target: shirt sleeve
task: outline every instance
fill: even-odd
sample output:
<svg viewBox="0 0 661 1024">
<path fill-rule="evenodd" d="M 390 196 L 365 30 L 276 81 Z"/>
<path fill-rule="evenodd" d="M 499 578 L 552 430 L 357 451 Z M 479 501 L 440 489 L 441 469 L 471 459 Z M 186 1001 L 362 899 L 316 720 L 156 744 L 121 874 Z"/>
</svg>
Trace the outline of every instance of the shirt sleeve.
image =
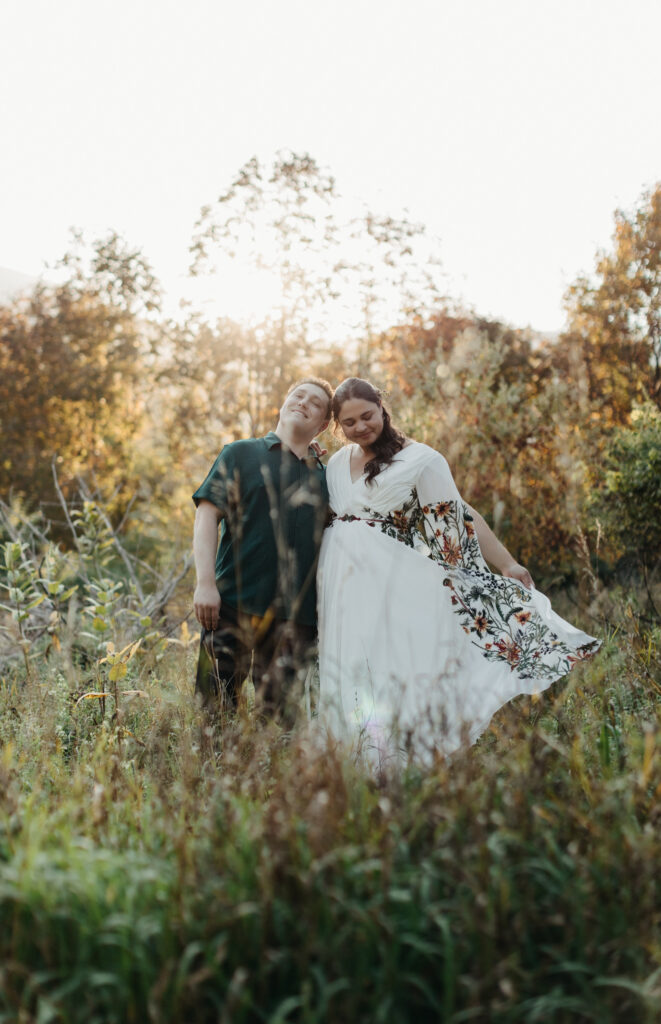
<svg viewBox="0 0 661 1024">
<path fill-rule="evenodd" d="M 211 501 L 225 516 L 231 507 L 237 503 L 239 484 L 238 468 L 232 443 L 224 447 L 219 454 L 204 481 L 191 497 L 197 507 L 202 500 Z"/>
</svg>

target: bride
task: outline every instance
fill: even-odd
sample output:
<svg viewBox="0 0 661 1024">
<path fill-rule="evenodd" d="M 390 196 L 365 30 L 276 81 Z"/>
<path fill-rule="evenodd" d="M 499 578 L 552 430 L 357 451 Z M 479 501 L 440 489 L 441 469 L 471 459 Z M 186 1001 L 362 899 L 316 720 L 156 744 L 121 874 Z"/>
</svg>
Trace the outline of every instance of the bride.
<svg viewBox="0 0 661 1024">
<path fill-rule="evenodd" d="M 410 440 L 394 427 L 377 388 L 364 379 L 348 378 L 334 391 L 333 416 L 349 443 L 329 459 L 327 474 L 332 519 L 322 541 L 318 574 L 320 665 L 320 713 L 331 733 L 353 745 L 378 766 L 411 753 L 427 761 L 475 741 L 498 708 L 516 695 L 537 693 L 568 672 L 575 663 L 595 653 L 599 642 L 554 614 L 547 598 L 535 589 L 530 575 L 497 539 L 481 515 L 462 500 L 445 458 L 427 445 Z M 500 571 L 500 576 L 489 571 L 485 559 Z"/>
</svg>

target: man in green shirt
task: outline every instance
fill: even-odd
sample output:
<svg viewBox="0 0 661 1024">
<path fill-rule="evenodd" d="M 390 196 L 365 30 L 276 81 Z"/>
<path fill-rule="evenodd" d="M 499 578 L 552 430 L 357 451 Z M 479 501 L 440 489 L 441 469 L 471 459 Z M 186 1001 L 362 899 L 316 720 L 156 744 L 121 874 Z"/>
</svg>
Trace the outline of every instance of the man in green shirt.
<svg viewBox="0 0 661 1024">
<path fill-rule="evenodd" d="M 282 404 L 276 429 L 263 437 L 232 442 L 223 448 L 204 482 L 192 496 L 196 504 L 194 547 L 197 582 L 194 598 L 195 614 L 203 628 L 195 689 L 205 704 L 229 713 L 236 709 L 239 690 L 251 668 L 257 698 L 266 711 L 279 715 L 285 724 L 292 725 L 302 682 L 313 656 L 316 634 L 316 563 L 328 509 L 325 469 L 309 444 L 329 424 L 332 387 L 320 378 L 310 377 L 295 384 Z M 218 545 L 218 523 L 222 524 Z"/>
</svg>

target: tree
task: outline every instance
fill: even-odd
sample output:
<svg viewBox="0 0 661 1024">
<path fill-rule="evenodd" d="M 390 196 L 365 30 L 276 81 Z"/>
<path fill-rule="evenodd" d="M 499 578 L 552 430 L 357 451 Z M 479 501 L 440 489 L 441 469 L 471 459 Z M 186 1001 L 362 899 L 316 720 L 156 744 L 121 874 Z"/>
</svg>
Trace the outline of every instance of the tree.
<svg viewBox="0 0 661 1024">
<path fill-rule="evenodd" d="M 644 194 L 637 208 L 632 214 L 616 210 L 612 253 L 599 253 L 594 280 L 582 275 L 569 290 L 566 298 L 570 327 L 563 337 L 558 350 L 558 358 L 566 363 L 578 352 L 587 380 L 589 399 L 602 425 L 626 423 L 633 404 L 649 398 L 661 407 L 661 184 Z"/>
<path fill-rule="evenodd" d="M 261 409 L 256 421 L 263 427 L 262 409 L 272 415 L 288 382 L 316 359 L 319 347 L 333 341 L 348 342 L 349 356 L 359 372 L 369 373 L 379 332 L 405 310 L 407 314 L 427 312 L 439 300 L 438 261 L 428 247 L 423 226 L 400 219 L 382 217 L 363 209 L 358 212 L 337 193 L 335 180 L 307 154 L 279 153 L 269 169 L 254 158 L 242 167 L 232 184 L 213 204 L 202 208 L 191 246 L 193 275 L 214 271 L 218 258 L 236 261 L 277 281 L 279 295 L 267 317 L 252 325 L 254 346 L 244 364 L 246 377 L 250 371 L 253 403 Z"/>
<path fill-rule="evenodd" d="M 580 429 L 582 404 L 580 383 L 562 376 L 554 366 L 554 347 L 528 332 L 464 313 L 445 310 L 428 322 L 417 320 L 387 332 L 381 341 L 380 379 L 391 393 L 398 420 L 407 432 L 446 454 L 464 497 L 487 517 L 509 548 L 547 582 L 572 572 L 572 546 L 585 500 L 586 476 L 584 441 Z"/>
<path fill-rule="evenodd" d="M 621 554 L 633 556 L 646 573 L 657 565 L 661 557 L 661 413 L 653 403 L 648 402 L 632 410 L 631 425 L 617 428 L 613 431 L 604 454 L 602 487 L 596 493 L 592 508 L 607 536 Z"/>
<path fill-rule="evenodd" d="M 56 458 L 65 492 L 79 472 L 93 477 L 106 493 L 121 491 L 131 473 L 130 453 L 145 417 L 149 372 L 157 357 L 158 331 L 148 317 L 159 308 L 159 289 L 145 259 L 114 234 L 95 244 L 88 262 L 80 238 L 60 264 L 68 279 L 55 286 L 39 285 L 30 298 L 0 309 L 0 414 L 2 450 L 0 461 L 0 491 L 24 494 L 32 506 L 42 505 L 51 513 L 54 496 L 51 461 Z"/>
</svg>

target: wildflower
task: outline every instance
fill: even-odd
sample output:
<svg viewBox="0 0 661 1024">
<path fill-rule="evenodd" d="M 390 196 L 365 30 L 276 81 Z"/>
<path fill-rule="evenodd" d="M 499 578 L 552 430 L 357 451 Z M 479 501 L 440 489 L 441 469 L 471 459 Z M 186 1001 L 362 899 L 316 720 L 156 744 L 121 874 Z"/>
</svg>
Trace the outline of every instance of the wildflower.
<svg viewBox="0 0 661 1024">
<path fill-rule="evenodd" d="M 456 565 L 460 563 L 461 559 L 461 546 L 456 542 L 451 540 L 446 536 L 443 537 L 443 552 L 444 560 L 450 565 Z"/>
<path fill-rule="evenodd" d="M 513 668 L 517 665 L 520 659 L 521 649 L 513 640 L 507 638 L 498 640 L 495 645 L 499 652 L 511 666 Z"/>
<path fill-rule="evenodd" d="M 486 616 L 482 613 L 475 617 L 474 622 L 475 629 L 476 629 L 480 636 L 486 631 L 488 623 Z"/>
<path fill-rule="evenodd" d="M 393 511 L 393 522 L 396 528 L 402 530 L 408 528 L 408 521 L 405 514 L 401 510 Z"/>
</svg>

